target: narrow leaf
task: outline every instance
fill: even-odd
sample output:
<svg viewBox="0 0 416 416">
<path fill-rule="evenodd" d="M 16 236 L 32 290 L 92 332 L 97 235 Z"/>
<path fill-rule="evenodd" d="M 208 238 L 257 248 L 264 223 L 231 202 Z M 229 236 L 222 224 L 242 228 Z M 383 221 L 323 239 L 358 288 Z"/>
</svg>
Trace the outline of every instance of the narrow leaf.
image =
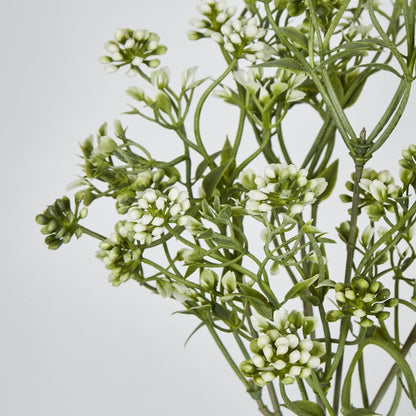
<svg viewBox="0 0 416 416">
<path fill-rule="evenodd" d="M 202 185 L 203 189 L 208 197 L 210 196 L 221 179 L 225 171 L 231 162 L 229 161 L 224 164 L 220 166 L 215 168 L 209 173 L 207 175 L 203 180 Z"/>
<path fill-rule="evenodd" d="M 296 297 L 302 292 L 306 289 L 310 287 L 319 277 L 318 273 L 317 275 L 313 276 L 312 277 L 305 280 L 299 282 L 294 285 L 287 293 L 284 300 L 285 302 Z"/>
<path fill-rule="evenodd" d="M 338 164 L 339 166 L 338 159 L 337 159 L 330 165 L 324 170 L 318 174 L 318 177 L 322 177 L 323 178 L 327 181 L 328 185 L 324 192 L 317 198 L 320 202 L 328 198 L 331 194 L 336 184 L 338 172 Z"/>
<path fill-rule="evenodd" d="M 345 416 L 383 416 L 379 414 L 372 411 L 368 409 L 360 408 L 362 409 L 355 409 L 350 412 L 346 413 Z"/>
<path fill-rule="evenodd" d="M 204 159 L 198 166 L 195 172 L 195 178 L 196 180 L 201 178 L 203 174 L 208 167 L 208 164 L 206 160 Z M 210 155 L 210 158 L 214 161 L 222 152 L 223 151 L 218 151 Z"/>
<path fill-rule="evenodd" d="M 247 296 L 249 302 L 258 313 L 262 316 L 268 319 L 272 319 L 273 309 L 270 305 L 266 297 L 256 290 L 247 285 L 242 283 L 238 283 L 238 285 L 243 294 Z"/>
<path fill-rule="evenodd" d="M 283 59 L 273 60 L 257 65 L 254 66 L 257 67 L 276 67 L 288 70 L 289 71 L 295 73 L 302 73 L 306 72 L 303 67 L 299 64 L 299 62 L 292 58 L 281 58 Z"/>
<path fill-rule="evenodd" d="M 305 400 L 301 400 L 297 401 L 293 401 L 290 406 L 286 406 L 297 415 L 300 416 L 325 416 L 325 412 L 324 411 L 318 404 Z"/>
</svg>

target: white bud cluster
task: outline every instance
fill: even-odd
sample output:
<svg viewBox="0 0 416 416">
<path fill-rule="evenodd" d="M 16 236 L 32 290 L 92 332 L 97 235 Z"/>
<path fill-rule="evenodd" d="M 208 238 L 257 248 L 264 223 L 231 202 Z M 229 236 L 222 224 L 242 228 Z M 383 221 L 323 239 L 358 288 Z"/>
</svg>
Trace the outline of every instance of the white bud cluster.
<svg viewBox="0 0 416 416">
<path fill-rule="evenodd" d="M 304 317 L 299 311 L 293 311 L 289 314 L 285 309 L 275 310 L 273 323 L 257 315 L 253 323 L 262 334 L 250 343 L 250 348 L 253 353 L 252 358 L 241 363 L 240 368 L 245 375 L 253 378 L 255 383 L 262 386 L 278 377 L 283 384 L 291 384 L 295 381 L 295 377 L 308 378 L 311 374 L 313 369 L 319 367 L 321 363 L 320 358 L 326 353 L 323 344 L 300 336 L 296 331 L 304 325 L 304 335 L 312 332 L 315 327 L 316 321 L 311 321 L 310 317 Z"/>
<path fill-rule="evenodd" d="M 386 215 L 386 211 L 393 211 L 394 209 L 395 200 L 400 194 L 401 188 L 394 183 L 394 179 L 389 171 L 385 170 L 378 172 L 369 168 L 363 169 L 362 176 L 359 183 L 360 191 L 359 203 L 360 207 L 364 209 L 371 221 L 376 222 Z M 346 184 L 346 188 L 353 193 L 355 178 L 355 174 L 352 174 L 352 181 L 348 181 Z M 343 194 L 340 199 L 344 202 L 352 202 L 352 196 Z"/>
<path fill-rule="evenodd" d="M 282 69 L 278 69 L 274 77 L 264 77 L 262 68 L 250 68 L 246 70 L 240 69 L 233 73 L 235 81 L 245 88 L 251 95 L 255 96 L 262 107 L 268 106 L 279 99 L 289 103 L 302 100 L 306 94 L 298 88 L 308 77 L 303 74 L 294 74 Z"/>
<path fill-rule="evenodd" d="M 156 288 L 159 294 L 164 298 L 173 298 L 181 303 L 188 301 L 195 301 L 197 298 L 197 293 L 192 289 L 179 282 L 173 282 L 169 280 L 159 278 L 156 283 Z"/>
<path fill-rule="evenodd" d="M 119 232 L 123 237 L 127 237 L 131 236 L 131 226 L 134 233 L 132 239 L 148 245 L 152 242 L 154 238 L 160 237 L 165 231 L 165 226 L 170 223 L 177 224 L 179 219 L 190 208 L 190 203 L 187 191 L 181 191 L 175 186 L 167 189 L 163 192 L 149 187 L 142 192 L 137 193 L 137 205 L 131 207 L 127 212 L 130 220 L 124 228 L 120 228 Z"/>
<path fill-rule="evenodd" d="M 269 211 L 273 208 L 287 208 L 287 214 L 292 216 L 302 212 L 305 206 L 315 203 L 317 197 L 323 193 L 327 186 L 327 183 L 324 178 L 307 179 L 308 170 L 304 169 L 298 170 L 295 165 L 279 164 L 270 164 L 265 167 L 264 176 L 257 175 L 251 169 L 244 171 L 240 174 L 239 180 L 248 190 L 247 195 L 249 199 L 246 203 L 246 209 L 251 212 L 264 213 Z"/>
<path fill-rule="evenodd" d="M 155 33 L 141 29 L 134 31 L 125 27 L 125 29 L 118 29 L 115 33 L 114 40 L 109 41 L 105 44 L 105 48 L 110 55 L 100 57 L 100 62 L 107 65 L 105 70 L 110 73 L 115 73 L 121 66 L 130 65 L 129 69 L 127 70 L 126 75 L 133 76 L 138 73 L 138 67 L 143 64 L 151 68 L 155 68 L 160 65 L 160 60 L 154 57 L 156 55 L 161 55 L 165 53 L 167 48 L 159 43 L 160 37 Z"/>
<path fill-rule="evenodd" d="M 131 236 L 134 231 L 127 221 L 120 221 L 115 226 L 115 232 L 111 234 L 110 238 L 103 241 L 99 244 L 100 251 L 97 252 L 97 257 L 101 259 L 105 265 L 106 268 L 110 270 L 109 280 L 113 286 L 118 286 L 123 283 L 132 278 L 140 278 L 140 272 L 139 266 L 140 262 L 141 250 L 139 247 L 131 245 L 128 238 L 122 236 L 121 229 L 126 229 Z"/>
<path fill-rule="evenodd" d="M 201 19 L 191 19 L 190 23 L 198 30 L 188 31 L 188 37 L 192 40 L 196 40 L 205 37 L 211 38 L 216 42 L 224 47 L 224 49 L 234 56 L 244 58 L 251 62 L 259 60 L 268 61 L 271 57 L 273 50 L 269 45 L 262 40 L 266 34 L 266 29 L 259 27 L 259 23 L 256 17 L 247 18 L 243 17 L 232 19 L 236 11 L 235 6 L 227 6 L 224 1 L 219 1 L 205 0 L 203 3 L 197 6 L 197 10 L 204 17 Z"/>
<path fill-rule="evenodd" d="M 363 173 L 362 178 L 359 184 L 360 188 L 364 190 L 367 193 L 371 194 L 372 198 L 379 202 L 386 202 L 388 198 L 394 198 L 398 196 L 398 192 L 400 187 L 394 184 L 394 179 L 389 171 L 385 170 L 376 173 L 376 177 L 374 177 L 374 171 L 371 169 L 366 169 Z"/>
</svg>

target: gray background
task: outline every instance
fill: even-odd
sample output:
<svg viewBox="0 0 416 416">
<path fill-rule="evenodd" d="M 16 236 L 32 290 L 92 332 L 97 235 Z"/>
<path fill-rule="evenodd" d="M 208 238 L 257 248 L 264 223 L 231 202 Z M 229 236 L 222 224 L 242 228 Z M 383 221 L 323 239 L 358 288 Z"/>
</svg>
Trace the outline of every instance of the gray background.
<svg viewBox="0 0 416 416">
<path fill-rule="evenodd" d="M 103 121 L 111 121 L 127 108 L 126 86 L 137 84 L 138 79 L 127 79 L 123 74 L 107 75 L 97 59 L 103 52 L 103 45 L 118 27 L 145 28 L 158 32 L 170 50 L 163 61 L 171 67 L 173 78 L 185 67 L 199 65 L 201 75 L 218 74 L 223 67 L 215 46 L 207 41 L 193 43 L 187 41 L 188 19 L 195 16 L 196 1 L 136 1 L 78 0 L 70 1 L 26 1 L 1 2 L 1 94 L 0 105 L 2 152 L 1 253 L 3 266 L 0 293 L 1 340 L 0 347 L 0 414 L 13 416 L 154 415 L 232 415 L 247 416 L 256 414 L 255 404 L 246 394 L 205 331 L 199 332 L 184 350 L 183 343 L 197 322 L 186 316 L 169 316 L 181 306 L 150 294 L 132 282 L 115 289 L 107 281 L 107 273 L 100 261 L 94 259 L 96 242 L 86 237 L 55 252 L 48 252 L 33 218 L 49 203 L 66 192 L 65 187 L 80 172 L 77 166 L 78 143 L 96 130 Z M 378 77 L 370 83 L 356 109 L 348 113 L 357 132 L 364 126 L 371 127 L 390 98 L 394 84 L 391 78 Z M 396 174 L 400 150 L 415 141 L 414 133 L 415 95 L 393 138 L 370 163 L 377 168 L 389 168 Z M 166 157 L 181 150 L 178 140 L 136 119 L 130 119 L 131 130 L 160 157 Z M 212 149 L 217 150 L 227 133 L 232 133 L 232 115 L 224 117 L 225 108 L 214 99 L 207 107 L 210 113 L 203 125 Z M 285 128 L 292 148 L 304 154 L 307 142 L 318 125 L 308 112 L 298 112 L 289 118 Z M 324 206 L 322 217 L 331 237 L 335 237 L 333 227 L 346 217 L 346 208 L 335 196 Z M 104 233 L 111 232 L 112 210 L 110 204 L 91 211 L 91 224 Z M 383 374 L 378 367 L 389 359 L 374 348 L 371 355 L 373 365 L 369 378 L 375 383 L 369 389 L 374 391 Z M 352 168 L 341 142 L 336 151 L 342 158 L 339 191 Z M 343 248 L 330 251 L 334 255 L 332 279 L 341 280 L 344 252 Z M 405 398 L 401 414 L 415 414 Z M 403 327 L 411 327 L 414 316 L 403 318 Z"/>
</svg>

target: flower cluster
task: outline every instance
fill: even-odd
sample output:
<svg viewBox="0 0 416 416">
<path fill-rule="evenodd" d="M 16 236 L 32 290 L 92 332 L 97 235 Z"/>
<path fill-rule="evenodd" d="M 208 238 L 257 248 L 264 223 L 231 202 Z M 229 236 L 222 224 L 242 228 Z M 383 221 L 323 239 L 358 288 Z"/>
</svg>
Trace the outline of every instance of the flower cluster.
<svg viewBox="0 0 416 416">
<path fill-rule="evenodd" d="M 152 242 L 154 238 L 162 235 L 165 231 L 165 226 L 171 223 L 177 224 L 179 218 L 189 209 L 190 205 L 187 191 L 180 191 L 175 185 L 162 192 L 158 189 L 148 188 L 141 192 L 137 193 L 138 201 L 128 211 L 128 216 L 131 221 L 126 224 L 130 227 L 122 231 L 127 235 L 131 234 L 133 239 L 148 245 Z"/>
<path fill-rule="evenodd" d="M 107 72 L 112 73 L 116 72 L 119 68 L 126 65 L 131 65 L 127 72 L 127 76 L 133 76 L 137 74 L 139 65 L 143 64 L 151 68 L 159 67 L 160 60 L 154 57 L 163 54 L 167 51 L 166 46 L 159 44 L 160 37 L 155 33 L 141 29 L 134 31 L 127 28 L 125 29 L 119 29 L 115 32 L 114 40 L 108 41 L 105 45 L 105 49 L 111 54 L 100 57 L 100 62 L 104 64 L 110 64 L 105 67 Z"/>
<path fill-rule="evenodd" d="M 65 195 L 61 199 L 57 199 L 54 204 L 47 207 L 42 214 L 36 215 L 36 222 L 40 225 L 42 225 L 41 232 L 46 235 L 45 242 L 48 246 L 48 248 L 54 250 L 59 248 L 64 243 L 68 243 L 74 234 L 78 238 L 82 235 L 82 230 L 78 223 L 79 220 L 87 216 L 87 208 L 85 207 L 78 211 L 79 204 L 76 204 L 75 212 L 72 211 L 69 199 Z"/>
<path fill-rule="evenodd" d="M 236 11 L 235 7 L 226 5 L 224 1 L 206 0 L 196 8 L 202 15 L 203 19 L 192 19 L 191 23 L 197 30 L 188 31 L 188 37 L 192 40 L 196 40 L 205 37 L 210 37 L 232 55 L 236 57 L 242 57 L 251 62 L 259 60 L 268 61 L 273 53 L 273 49 L 263 41 L 266 34 L 266 30 L 260 27 L 256 17 L 247 18 L 243 17 L 232 19 Z"/>
<path fill-rule="evenodd" d="M 258 100 L 262 107 L 269 106 L 278 99 L 288 103 L 301 101 L 307 94 L 298 88 L 307 80 L 307 76 L 303 74 L 296 74 L 280 68 L 276 72 L 275 77 L 264 77 L 263 72 L 261 68 L 250 68 L 247 70 L 238 70 L 233 73 L 235 81 L 241 85 L 254 97 Z"/>
<path fill-rule="evenodd" d="M 278 377 L 283 384 L 291 384 L 295 381 L 295 377 L 308 378 L 313 370 L 321 364 L 320 358 L 325 354 L 325 349 L 322 343 L 305 338 L 315 329 L 316 321 L 313 317 L 304 317 L 301 312 L 293 311 L 289 314 L 284 308 L 274 312 L 274 323 L 257 316 L 257 328 L 263 334 L 250 342 L 250 348 L 254 355 L 240 364 L 240 368 L 245 376 L 252 377 L 255 383 L 262 386 Z M 302 327 L 303 337 L 297 333 Z"/>
<path fill-rule="evenodd" d="M 264 176 L 256 175 L 255 172 L 249 169 L 241 173 L 239 179 L 243 186 L 249 190 L 247 194 L 249 198 L 246 204 L 246 210 L 253 212 L 267 212 L 274 208 L 278 208 L 281 210 L 287 210 L 287 214 L 292 216 L 302 212 L 305 206 L 312 204 L 316 201 L 317 197 L 323 193 L 327 186 L 327 183 L 324 178 L 307 179 L 308 170 L 304 169 L 298 170 L 295 165 L 277 164 L 270 164 L 265 167 Z"/>
<path fill-rule="evenodd" d="M 393 208 L 394 201 L 391 201 L 399 196 L 400 187 L 395 184 L 392 176 L 389 171 L 385 170 L 379 172 L 368 168 L 363 170 L 361 179 L 359 183 L 360 189 L 360 193 L 359 206 L 365 210 L 371 221 L 377 221 L 386 214 L 386 210 L 391 211 Z M 353 190 L 355 176 L 353 173 L 352 177 L 352 181 L 348 181 L 346 184 L 347 189 L 352 192 Z M 353 197 L 349 195 L 341 195 L 342 202 L 351 202 Z"/>
<path fill-rule="evenodd" d="M 171 282 L 170 280 L 166 279 L 159 278 L 156 283 L 156 288 L 159 294 L 164 298 L 172 298 L 182 303 L 189 301 L 196 301 L 198 296 L 194 290 L 179 282 Z"/>
<path fill-rule="evenodd" d="M 141 249 L 131 241 L 133 240 L 126 235 L 126 229 L 130 228 L 129 224 L 125 221 L 120 221 L 115 226 L 115 232 L 111 234 L 110 238 L 103 241 L 99 244 L 100 251 L 97 252 L 97 257 L 102 260 L 106 268 L 111 271 L 109 277 L 109 281 L 116 287 L 132 278 L 137 278 L 141 275 L 140 270 Z"/>
<path fill-rule="evenodd" d="M 398 304 L 398 300 L 394 298 L 390 298 L 390 290 L 384 287 L 382 283 L 370 279 L 366 277 L 356 276 L 348 286 L 341 283 L 335 284 L 335 296 L 338 306 L 343 309 L 329 311 L 326 317 L 329 322 L 333 322 L 345 316 L 353 316 L 359 319 L 359 324 L 364 327 L 370 327 L 374 325 L 374 321 L 368 317 L 373 316 L 381 321 L 386 319 L 390 316 L 390 312 L 384 310 L 385 307 L 394 307 Z"/>
<path fill-rule="evenodd" d="M 128 174 L 126 178 L 126 185 L 124 188 L 119 186 L 120 190 L 117 194 L 116 198 L 117 200 L 116 206 L 117 210 L 120 214 L 126 214 L 132 206 L 134 206 L 142 196 L 144 191 L 149 188 L 157 189 L 158 191 L 163 192 L 177 182 L 179 173 L 175 172 L 173 174 L 162 169 L 148 169 L 133 175 L 135 174 Z M 168 173 L 172 176 L 167 176 Z"/>
<path fill-rule="evenodd" d="M 416 145 L 409 145 L 408 149 L 404 149 L 402 152 L 403 159 L 400 160 L 399 163 L 401 167 L 400 174 L 401 181 L 407 186 L 412 185 L 415 189 L 416 185 Z"/>
<path fill-rule="evenodd" d="M 316 16 L 318 21 L 320 25 L 324 28 L 328 27 L 332 19 L 333 14 L 335 9 L 338 9 L 342 2 L 335 0 L 317 0 L 314 6 L 316 11 Z M 282 11 L 286 9 L 288 16 L 292 17 L 300 15 L 307 11 L 304 23 L 305 27 L 309 24 L 309 19 L 308 2 L 304 0 L 275 0 L 274 3 L 278 9 Z"/>
</svg>

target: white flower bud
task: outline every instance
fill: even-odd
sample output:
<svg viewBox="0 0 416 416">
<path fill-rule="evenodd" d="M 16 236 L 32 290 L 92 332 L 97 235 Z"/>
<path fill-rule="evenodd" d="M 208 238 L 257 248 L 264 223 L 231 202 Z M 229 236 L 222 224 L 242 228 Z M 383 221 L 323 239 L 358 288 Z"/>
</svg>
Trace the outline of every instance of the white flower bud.
<svg viewBox="0 0 416 416">
<path fill-rule="evenodd" d="M 366 316 L 367 314 L 361 309 L 356 309 L 358 310 L 354 310 L 353 315 L 358 318 L 360 319 Z"/>
<path fill-rule="evenodd" d="M 251 320 L 253 327 L 259 332 L 264 332 L 268 330 L 269 328 L 269 324 L 267 320 L 263 317 L 257 314 L 253 315 L 252 314 Z"/>
<path fill-rule="evenodd" d="M 279 308 L 281 309 L 275 311 L 273 315 L 273 317 L 274 323 L 278 330 L 279 329 L 287 329 L 289 325 L 288 319 L 288 315 L 289 315 L 287 310 L 283 308 Z M 289 344 L 289 340 L 287 340 L 288 342 Z"/>
<path fill-rule="evenodd" d="M 262 335 L 258 338 L 257 343 L 259 348 L 263 349 L 265 346 L 270 344 L 271 342 L 271 340 L 269 336 L 267 335 Z"/>
<path fill-rule="evenodd" d="M 147 225 L 141 224 L 142 223 L 138 223 L 134 225 L 134 231 L 137 233 L 142 232 L 147 230 Z"/>
<path fill-rule="evenodd" d="M 299 376 L 301 374 L 302 368 L 303 367 L 295 365 L 290 368 L 289 373 L 290 376 L 295 377 Z"/>
<path fill-rule="evenodd" d="M 231 271 L 227 271 L 224 275 L 221 280 L 221 283 L 224 289 L 224 293 L 227 294 L 233 293 L 236 289 L 236 278 L 235 273 Z"/>
<path fill-rule="evenodd" d="M 143 64 L 143 58 L 138 56 L 137 56 L 132 60 L 132 64 L 136 66 L 139 66 L 142 62 Z"/>
<path fill-rule="evenodd" d="M 268 199 L 268 197 L 265 193 L 258 190 L 250 190 L 247 195 L 253 200 L 256 201 L 263 201 Z"/>
<path fill-rule="evenodd" d="M 164 228 L 162 227 L 155 227 L 152 231 L 152 235 L 155 237 L 157 237 L 163 234 L 164 230 Z"/>
<path fill-rule="evenodd" d="M 189 21 L 190 25 L 198 29 L 201 29 L 207 27 L 206 22 L 203 21 L 203 20 L 195 18 L 191 18 Z"/>
<path fill-rule="evenodd" d="M 297 362 L 301 358 L 301 354 L 299 350 L 293 350 L 289 355 L 289 362 L 292 363 L 292 364 Z"/>
<path fill-rule="evenodd" d="M 290 348 L 294 349 L 295 348 L 299 345 L 299 337 L 294 334 L 289 334 L 285 337 L 288 339 Z"/>
<path fill-rule="evenodd" d="M 268 371 L 270 372 L 264 372 L 262 375 L 262 379 L 263 377 L 264 381 L 269 382 L 273 381 L 277 376 L 272 372 Z"/>
<path fill-rule="evenodd" d="M 311 354 L 307 351 L 301 351 L 300 354 L 299 363 L 302 364 L 306 364 L 309 360 L 311 358 Z"/>
<path fill-rule="evenodd" d="M 153 216 L 149 214 L 146 214 L 142 216 L 139 220 L 139 222 L 145 225 L 146 225 L 150 224 L 153 219 Z"/>
<path fill-rule="evenodd" d="M 114 73 L 118 71 L 119 67 L 115 65 L 110 65 L 105 67 L 105 71 L 109 73 Z"/>
<path fill-rule="evenodd" d="M 126 72 L 126 74 L 128 77 L 132 77 L 137 75 L 138 74 L 137 70 L 133 68 L 129 68 Z"/>
<path fill-rule="evenodd" d="M 369 190 L 371 194 L 376 200 L 380 202 L 384 202 L 387 198 L 387 188 L 385 184 L 380 181 L 376 179 L 369 184 Z"/>
<path fill-rule="evenodd" d="M 200 277 L 200 285 L 206 290 L 210 291 L 216 288 L 218 282 L 218 278 L 217 274 L 213 271 L 209 269 L 204 269 L 201 274 Z"/>
<path fill-rule="evenodd" d="M 314 356 L 312 356 L 309 360 L 307 364 L 308 367 L 312 369 L 319 367 L 320 363 L 320 359 L 318 357 Z"/>
<path fill-rule="evenodd" d="M 148 30 L 144 30 L 140 29 L 134 32 L 134 38 L 138 40 L 139 41 L 144 40 L 148 38 L 149 34 Z"/>
<path fill-rule="evenodd" d="M 147 232 L 138 232 L 134 234 L 134 239 L 139 240 L 137 241 L 143 242 L 146 238 L 148 234 Z"/>
<path fill-rule="evenodd" d="M 274 347 L 273 349 L 272 345 L 269 344 L 265 346 L 263 350 L 263 353 L 266 359 L 270 362 L 274 356 Z"/>
<path fill-rule="evenodd" d="M 265 366 L 265 361 L 263 357 L 259 355 L 254 355 L 252 358 L 253 364 L 258 368 L 266 367 Z"/>
<path fill-rule="evenodd" d="M 151 73 L 151 81 L 153 85 L 160 89 L 163 89 L 167 87 L 169 83 L 169 69 L 166 67 L 161 67 Z"/>
<path fill-rule="evenodd" d="M 311 351 L 314 345 L 312 340 L 308 339 L 305 339 L 300 341 L 300 349 L 303 351 Z"/>
<path fill-rule="evenodd" d="M 303 367 L 300 375 L 301 378 L 306 378 L 310 376 L 312 372 L 312 369 L 308 367 L 305 367 L 304 369 Z"/>
<path fill-rule="evenodd" d="M 130 49 L 134 47 L 135 46 L 135 42 L 134 39 L 131 38 L 129 39 L 125 42 L 125 47 L 126 49 Z"/>
<path fill-rule="evenodd" d="M 281 370 L 286 367 L 287 363 L 285 361 L 281 360 L 277 360 L 271 365 L 278 370 Z"/>
</svg>

